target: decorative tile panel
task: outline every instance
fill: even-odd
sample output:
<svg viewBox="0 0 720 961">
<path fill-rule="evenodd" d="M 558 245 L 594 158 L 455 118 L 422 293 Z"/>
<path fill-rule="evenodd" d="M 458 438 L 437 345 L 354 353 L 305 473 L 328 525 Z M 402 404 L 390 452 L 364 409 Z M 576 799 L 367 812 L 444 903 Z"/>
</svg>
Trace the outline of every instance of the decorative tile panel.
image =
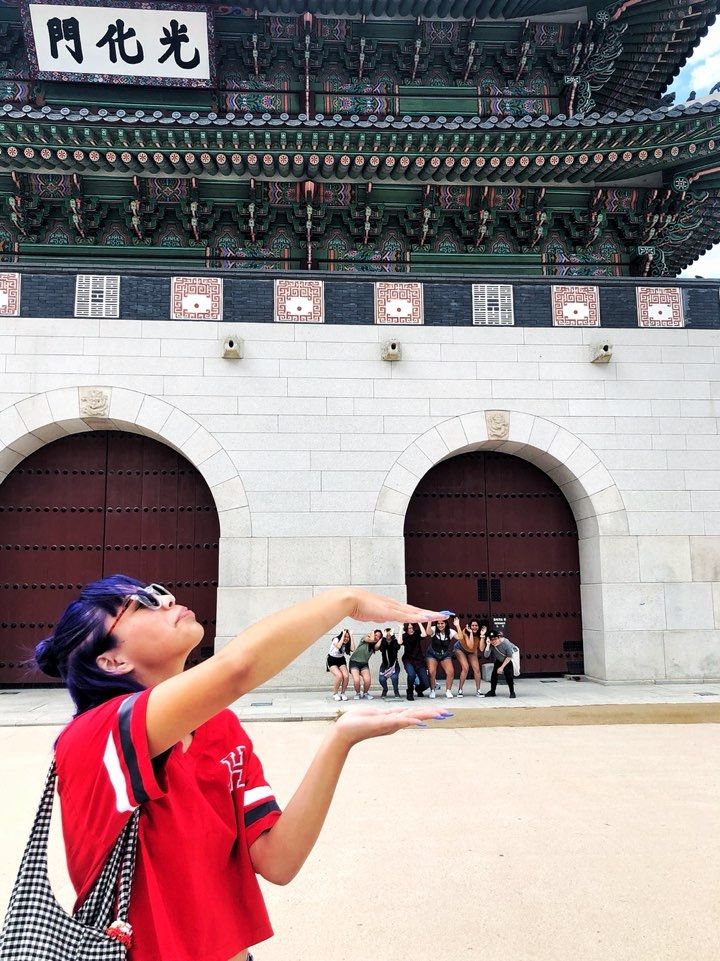
<svg viewBox="0 0 720 961">
<path fill-rule="evenodd" d="M 311 280 L 298 280 L 280 279 L 275 281 L 275 299 L 274 318 L 276 322 L 309 323 L 324 323 L 324 282 Z"/>
<path fill-rule="evenodd" d="M 472 293 L 473 325 L 514 325 L 513 297 L 513 289 L 511 285 L 499 284 L 472 284 Z"/>
<path fill-rule="evenodd" d="M 119 318 L 120 276 L 114 275 L 93 275 L 84 274 L 76 276 L 75 317 L 106 318 Z"/>
<path fill-rule="evenodd" d="M 552 285 L 552 309 L 553 325 L 560 327 L 596 327 L 600 325 L 599 288 L 595 286 Z"/>
<path fill-rule="evenodd" d="M 375 286 L 375 324 L 394 324 L 415 325 L 424 324 L 423 288 L 421 283 L 401 282 L 377 282 Z"/>
<path fill-rule="evenodd" d="M 637 303 L 638 327 L 646 328 L 684 327 L 684 315 L 681 289 L 677 287 L 638 287 L 636 291 Z"/>
<path fill-rule="evenodd" d="M 6 273 L 4 272 L 0 274 L 0 316 L 14 317 L 19 316 L 20 308 L 21 284 L 21 275 L 18 273 Z"/>
<path fill-rule="evenodd" d="M 223 282 L 221 278 L 201 277 L 173 277 L 171 289 L 171 319 L 176 320 L 202 320 L 221 321 L 223 316 Z"/>
</svg>

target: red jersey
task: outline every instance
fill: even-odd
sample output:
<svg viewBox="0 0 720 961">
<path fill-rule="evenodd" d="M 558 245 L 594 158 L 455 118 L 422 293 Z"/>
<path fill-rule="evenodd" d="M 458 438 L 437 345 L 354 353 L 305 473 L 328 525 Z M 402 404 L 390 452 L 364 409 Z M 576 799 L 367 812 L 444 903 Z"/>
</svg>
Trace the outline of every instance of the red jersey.
<svg viewBox="0 0 720 961">
<path fill-rule="evenodd" d="M 227 961 L 241 951 L 273 935 L 249 852 L 254 841 L 277 821 L 280 811 L 249 738 L 232 711 L 224 710 L 198 728 L 186 753 L 181 743 L 153 761 L 149 755 L 146 727 L 146 710 L 150 690 L 139 693 L 117 697 L 79 716 L 64 729 L 56 746 L 58 786 L 68 867 L 79 905 L 84 900 L 117 838 L 136 806 L 141 806 L 137 857 L 129 913 L 134 938 L 128 961 Z"/>
</svg>

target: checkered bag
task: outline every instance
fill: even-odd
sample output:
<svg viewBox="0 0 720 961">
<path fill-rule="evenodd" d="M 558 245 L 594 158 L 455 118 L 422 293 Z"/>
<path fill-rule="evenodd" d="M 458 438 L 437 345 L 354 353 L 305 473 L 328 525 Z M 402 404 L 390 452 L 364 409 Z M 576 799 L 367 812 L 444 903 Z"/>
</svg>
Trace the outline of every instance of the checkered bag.
<svg viewBox="0 0 720 961">
<path fill-rule="evenodd" d="M 132 934 L 128 919 L 128 908 L 135 862 L 139 819 L 139 808 L 134 812 L 115 844 L 98 878 L 86 899 L 73 916 L 68 915 L 57 901 L 51 889 L 48 874 L 47 852 L 56 776 L 54 761 L 49 771 L 42 797 L 11 896 L 0 940 L 0 961 L 125 961 Z"/>
</svg>

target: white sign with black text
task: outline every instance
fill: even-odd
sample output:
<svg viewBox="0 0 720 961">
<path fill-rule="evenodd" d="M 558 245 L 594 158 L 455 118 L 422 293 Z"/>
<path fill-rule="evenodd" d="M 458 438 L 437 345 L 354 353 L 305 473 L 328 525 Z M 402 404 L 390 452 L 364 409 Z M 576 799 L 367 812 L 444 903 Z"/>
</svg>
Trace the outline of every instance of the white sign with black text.
<svg viewBox="0 0 720 961">
<path fill-rule="evenodd" d="M 212 19 L 207 9 L 195 5 L 178 9 L 121 3 L 101 6 L 90 3 L 49 3 L 28 1 L 25 5 L 25 25 L 29 52 L 40 77 L 108 82 L 156 83 L 174 85 L 209 86 L 213 80 Z"/>
</svg>

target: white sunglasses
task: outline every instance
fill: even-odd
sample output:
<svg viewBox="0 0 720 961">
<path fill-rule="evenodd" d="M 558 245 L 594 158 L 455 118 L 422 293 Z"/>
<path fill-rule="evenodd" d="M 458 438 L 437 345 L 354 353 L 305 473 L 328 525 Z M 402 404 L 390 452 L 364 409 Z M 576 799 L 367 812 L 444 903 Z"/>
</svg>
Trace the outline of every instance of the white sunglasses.
<svg viewBox="0 0 720 961">
<path fill-rule="evenodd" d="M 155 610 L 163 608 L 168 609 L 175 603 L 175 596 L 160 584 L 153 583 L 149 585 L 140 592 L 131 594 L 126 597 L 121 607 L 107 632 L 108 637 L 112 633 L 120 619 L 128 609 L 131 603 L 135 602 L 146 608 Z"/>
</svg>

